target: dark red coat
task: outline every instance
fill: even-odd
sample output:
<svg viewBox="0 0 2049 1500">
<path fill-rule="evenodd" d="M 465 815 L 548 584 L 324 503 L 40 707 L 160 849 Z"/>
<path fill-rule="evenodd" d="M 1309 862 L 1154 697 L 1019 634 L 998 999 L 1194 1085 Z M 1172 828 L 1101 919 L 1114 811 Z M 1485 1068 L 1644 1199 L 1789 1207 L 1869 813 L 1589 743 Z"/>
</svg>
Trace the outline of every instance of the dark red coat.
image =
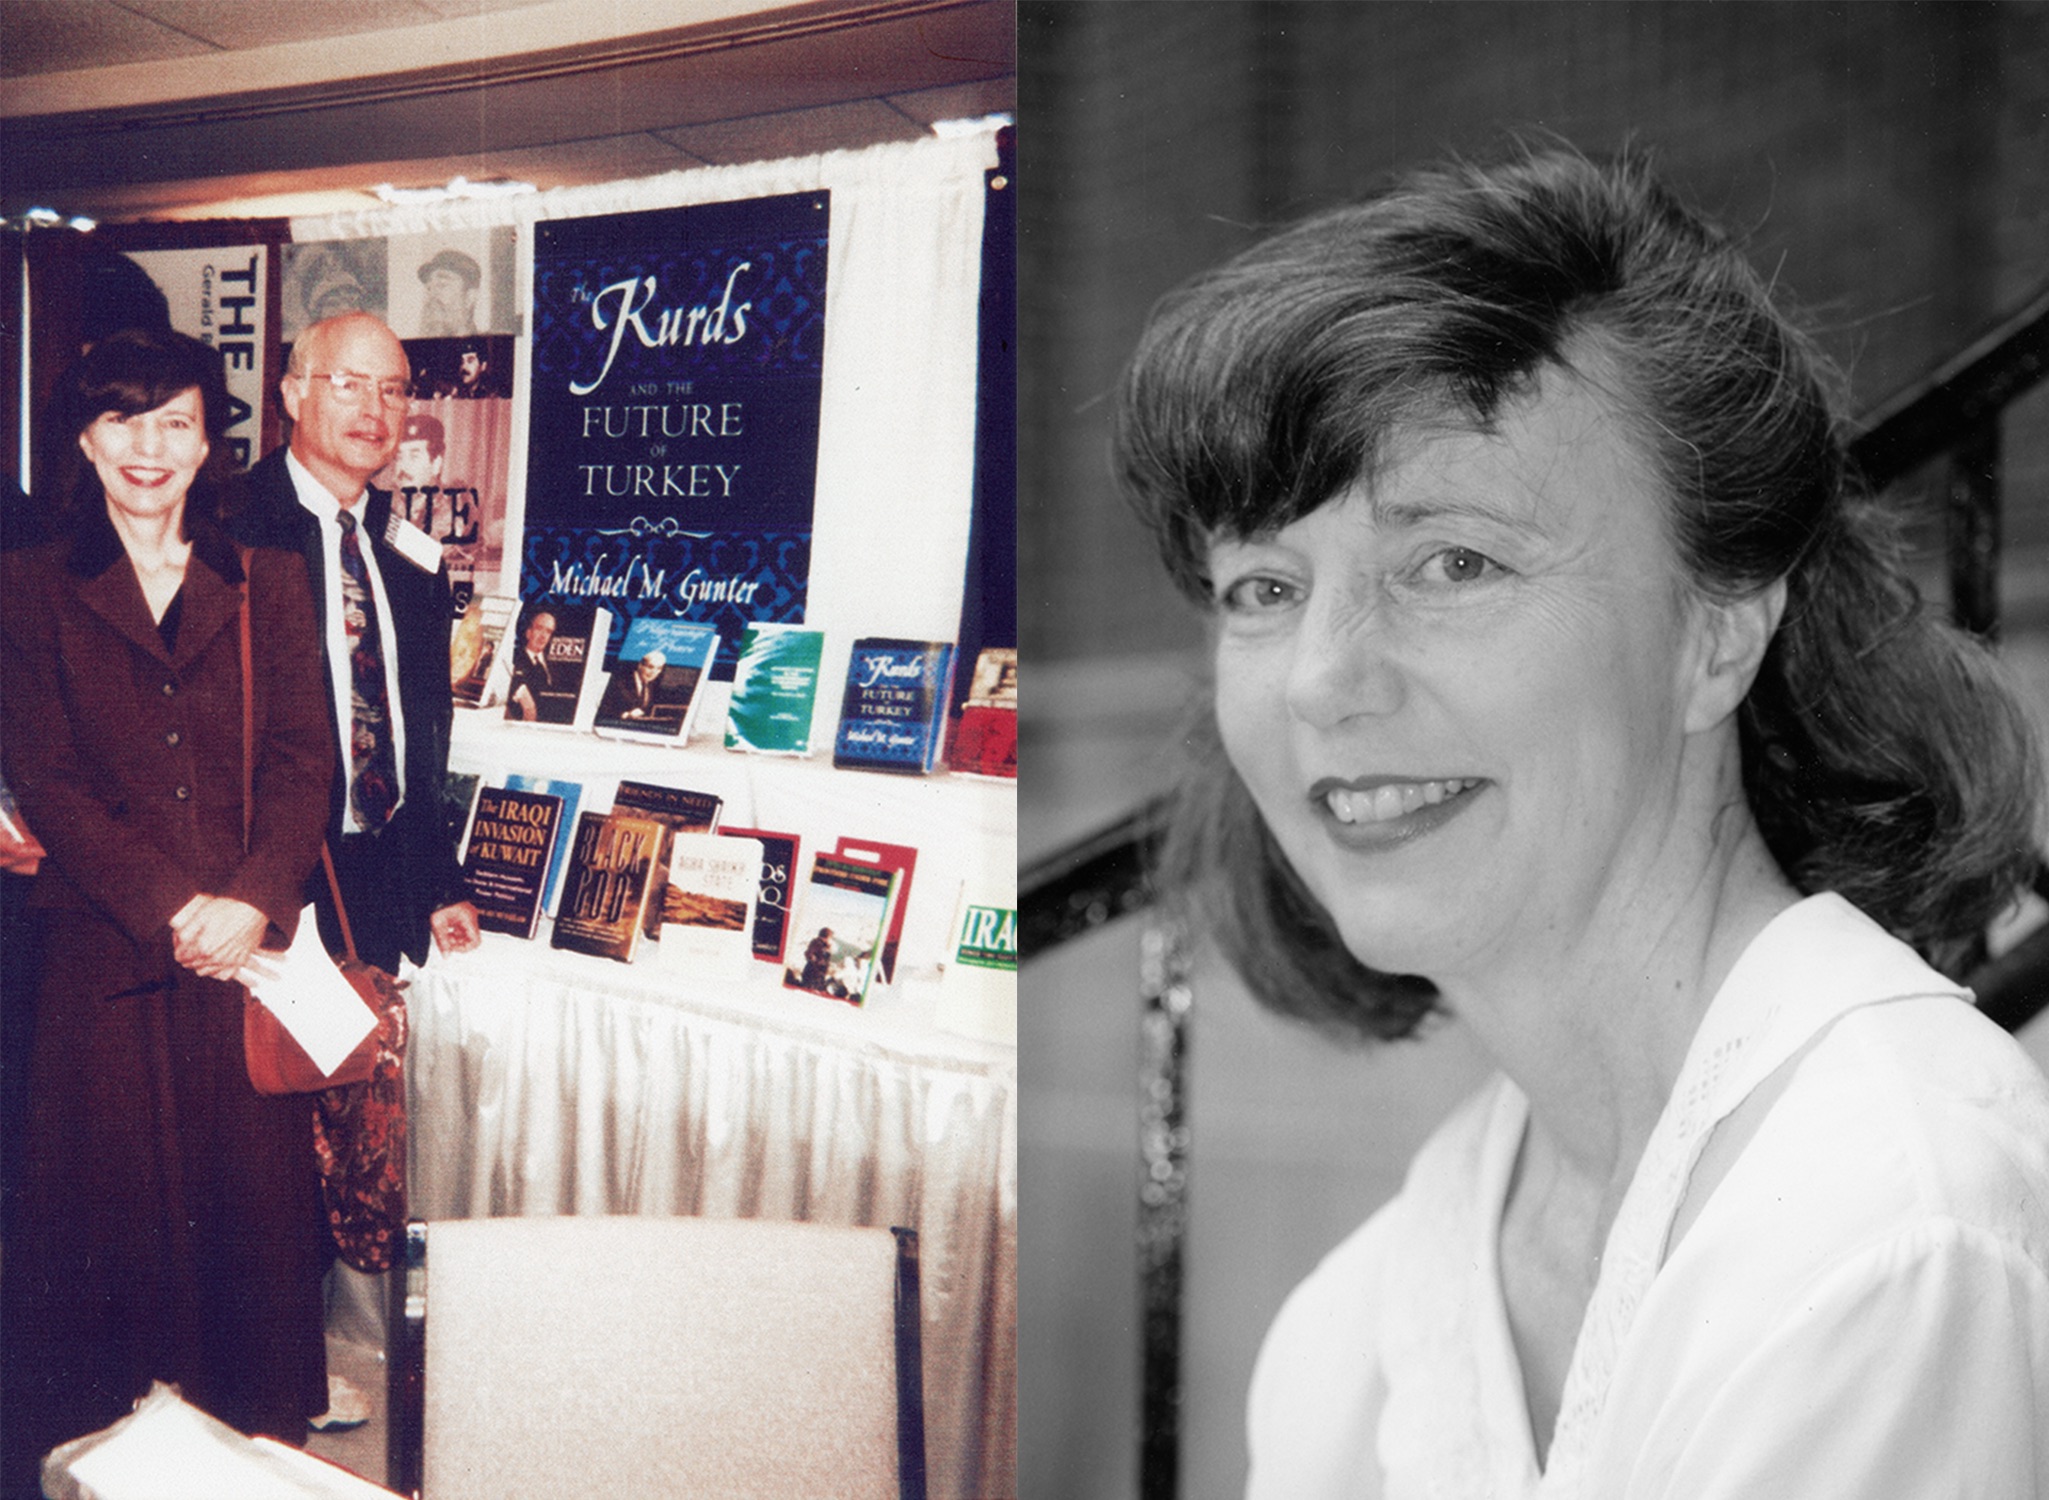
<svg viewBox="0 0 2049 1500">
<path fill-rule="evenodd" d="M 6 1495 L 20 1493 L 35 1452 L 115 1419 L 153 1378 L 180 1383 L 188 1398 L 241 1428 L 297 1439 L 326 1401 L 320 1282 L 327 1258 L 307 1099 L 256 1096 L 243 1071 L 240 988 L 198 978 L 172 964 L 168 919 L 197 892 L 241 898 L 289 932 L 325 826 L 334 741 L 304 564 L 291 553 L 250 553 L 256 787 L 249 852 L 243 852 L 239 557 L 218 531 L 195 522 L 175 647 L 167 651 L 111 524 L 100 514 L 74 539 L 0 557 L 0 755 L 27 822 L 49 850 L 33 896 L 50 918 L 30 1071 L 25 1177 L 0 1280 Z"/>
</svg>

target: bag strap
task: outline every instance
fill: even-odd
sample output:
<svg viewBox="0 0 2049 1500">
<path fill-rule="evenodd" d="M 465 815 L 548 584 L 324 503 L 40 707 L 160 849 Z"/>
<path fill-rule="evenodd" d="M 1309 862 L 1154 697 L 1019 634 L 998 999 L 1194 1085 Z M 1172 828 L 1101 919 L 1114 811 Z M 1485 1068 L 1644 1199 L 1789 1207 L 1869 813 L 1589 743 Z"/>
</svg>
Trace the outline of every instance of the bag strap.
<svg viewBox="0 0 2049 1500">
<path fill-rule="evenodd" d="M 249 583 L 250 551 L 240 547 L 242 576 L 238 586 L 239 598 L 239 645 L 241 669 L 242 711 L 242 795 L 243 851 L 249 854 L 253 813 L 253 661 Z"/>
<path fill-rule="evenodd" d="M 342 897 L 337 874 L 329 847 L 323 840 L 321 855 L 345 949 L 347 960 L 356 962 L 358 957 L 349 920 Z"/>
<path fill-rule="evenodd" d="M 253 806 L 253 656 L 249 591 L 250 548 L 238 547 L 243 575 L 239 587 L 239 644 L 242 674 L 242 775 L 243 847 L 246 855 L 249 851 Z M 348 960 L 357 962 L 357 953 L 337 874 L 328 845 L 323 839 L 321 856 Z"/>
</svg>

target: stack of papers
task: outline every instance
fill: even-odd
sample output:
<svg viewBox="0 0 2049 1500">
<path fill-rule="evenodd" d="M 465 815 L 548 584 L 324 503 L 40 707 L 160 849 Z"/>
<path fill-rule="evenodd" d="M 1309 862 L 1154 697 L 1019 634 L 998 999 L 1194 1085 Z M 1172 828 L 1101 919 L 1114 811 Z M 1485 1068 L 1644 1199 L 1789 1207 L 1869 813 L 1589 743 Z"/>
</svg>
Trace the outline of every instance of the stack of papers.
<svg viewBox="0 0 2049 1500">
<path fill-rule="evenodd" d="M 250 1439 L 181 1399 L 174 1389 L 157 1382 L 129 1416 L 100 1431 L 61 1446 L 46 1459 L 43 1472 L 44 1493 L 58 1500 L 393 1500 L 394 1493 L 327 1462 L 267 1438 Z"/>
</svg>

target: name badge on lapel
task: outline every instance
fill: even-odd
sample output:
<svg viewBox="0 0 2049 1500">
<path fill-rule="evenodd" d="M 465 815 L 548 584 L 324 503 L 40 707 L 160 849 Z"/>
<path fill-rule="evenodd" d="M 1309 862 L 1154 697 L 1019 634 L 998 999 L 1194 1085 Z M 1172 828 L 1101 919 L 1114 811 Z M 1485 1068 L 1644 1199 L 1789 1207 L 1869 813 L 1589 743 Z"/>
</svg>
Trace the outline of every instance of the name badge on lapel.
<svg viewBox="0 0 2049 1500">
<path fill-rule="evenodd" d="M 441 547 L 432 537 L 394 510 L 388 517 L 384 539 L 386 544 L 419 569 L 430 574 L 438 572 L 442 562 Z"/>
</svg>

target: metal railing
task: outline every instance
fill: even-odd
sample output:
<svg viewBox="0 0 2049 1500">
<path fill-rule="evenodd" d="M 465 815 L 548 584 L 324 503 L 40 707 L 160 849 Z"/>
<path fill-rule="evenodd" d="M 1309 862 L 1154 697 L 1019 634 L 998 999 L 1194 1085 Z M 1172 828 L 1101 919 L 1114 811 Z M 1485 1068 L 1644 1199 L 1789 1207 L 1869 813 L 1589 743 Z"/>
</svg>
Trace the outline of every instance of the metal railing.
<svg viewBox="0 0 2049 1500">
<path fill-rule="evenodd" d="M 1171 812 L 1170 795 L 1149 800 L 1128 814 L 1042 858 L 1020 872 L 1020 922 L 1026 962 L 1123 917 L 1150 913 L 1141 959 L 1142 1039 L 1139 1116 L 1141 1164 L 1138 1240 L 1142 1317 L 1140 1500 L 1172 1500 L 1179 1492 L 1181 1297 L 1187 1213 L 1190 1129 L 1185 1110 L 1185 1079 L 1193 1004 L 1186 942 L 1174 917 L 1156 909 L 1148 870 Z M 1986 638 L 1996 637 L 1999 619 L 1998 571 L 2001 547 L 2001 418 L 2007 407 L 2049 375 L 2049 284 L 2023 306 L 1924 379 L 1879 405 L 1850 446 L 1850 460 L 1876 492 L 1939 458 L 1946 458 L 1945 548 L 1952 616 L 1960 626 Z M 2049 925 L 1970 975 L 1982 1011 L 2011 1032 L 2049 1007 Z M 2038 869 L 2034 888 L 2049 900 L 2049 869 Z"/>
</svg>

